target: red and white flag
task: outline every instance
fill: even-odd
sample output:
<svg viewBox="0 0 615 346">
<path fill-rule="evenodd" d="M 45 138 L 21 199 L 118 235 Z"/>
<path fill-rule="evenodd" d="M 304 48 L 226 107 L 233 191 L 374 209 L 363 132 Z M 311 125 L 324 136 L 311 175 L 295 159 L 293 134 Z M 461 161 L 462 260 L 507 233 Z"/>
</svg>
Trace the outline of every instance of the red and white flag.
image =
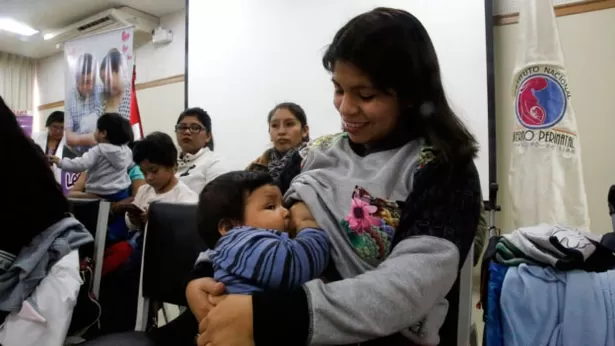
<svg viewBox="0 0 615 346">
<path fill-rule="evenodd" d="M 130 122 L 134 135 L 134 139 L 137 140 L 143 138 L 143 131 L 142 129 L 140 113 L 137 100 L 136 93 L 135 83 L 136 79 L 136 66 L 137 65 L 133 66 L 133 70 L 131 86 L 131 93 L 130 116 Z"/>
<path fill-rule="evenodd" d="M 520 5 L 517 61 L 513 79 L 513 89 L 515 100 L 515 117 L 512 138 L 513 142 L 509 175 L 509 184 L 512 197 L 513 222 L 516 228 L 544 223 L 565 225 L 589 231 L 590 223 L 581 160 L 581 149 L 575 114 L 571 102 L 571 95 L 557 28 L 552 0 L 521 0 Z"/>
</svg>

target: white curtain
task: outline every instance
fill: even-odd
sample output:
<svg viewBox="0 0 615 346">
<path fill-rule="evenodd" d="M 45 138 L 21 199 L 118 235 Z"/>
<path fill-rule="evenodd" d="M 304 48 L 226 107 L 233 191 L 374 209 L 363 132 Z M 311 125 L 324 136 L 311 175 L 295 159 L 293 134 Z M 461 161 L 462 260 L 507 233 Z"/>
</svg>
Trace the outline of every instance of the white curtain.
<svg viewBox="0 0 615 346">
<path fill-rule="evenodd" d="M 11 109 L 23 111 L 28 110 L 33 111 L 33 92 L 35 73 L 35 61 L 29 58 L 5 52 L 0 52 L 0 95 Z"/>
</svg>

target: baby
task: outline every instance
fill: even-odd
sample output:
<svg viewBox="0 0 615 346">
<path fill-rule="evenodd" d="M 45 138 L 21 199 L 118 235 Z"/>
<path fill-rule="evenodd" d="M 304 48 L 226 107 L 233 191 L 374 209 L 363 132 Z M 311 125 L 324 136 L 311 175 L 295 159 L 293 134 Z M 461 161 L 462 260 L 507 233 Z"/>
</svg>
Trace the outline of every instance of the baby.
<svg viewBox="0 0 615 346">
<path fill-rule="evenodd" d="M 85 184 L 85 191 L 93 197 L 100 197 L 113 202 L 122 200 L 129 197 L 128 187 L 131 183 L 128 173 L 128 169 L 132 163 L 132 152 L 127 145 L 132 139 L 132 130 L 128 121 L 116 113 L 104 113 L 97 121 L 97 128 L 94 134 L 97 144 L 79 157 L 72 159 L 49 156 L 49 160 L 65 171 L 77 173 L 87 171 L 87 176 Z"/>
<path fill-rule="evenodd" d="M 283 205 L 283 195 L 268 173 L 237 171 L 223 174 L 204 187 L 200 195 L 198 210 L 198 231 L 210 249 L 200 254 L 197 264 L 205 260 L 213 263 L 214 279 L 225 284 L 227 294 L 247 294 L 263 290 L 292 289 L 320 276 L 328 264 L 329 254 L 329 241 L 324 231 L 320 229 L 303 203 L 294 205 L 292 219 L 289 212 Z M 300 231 L 293 240 L 287 232 L 293 229 Z"/>
</svg>

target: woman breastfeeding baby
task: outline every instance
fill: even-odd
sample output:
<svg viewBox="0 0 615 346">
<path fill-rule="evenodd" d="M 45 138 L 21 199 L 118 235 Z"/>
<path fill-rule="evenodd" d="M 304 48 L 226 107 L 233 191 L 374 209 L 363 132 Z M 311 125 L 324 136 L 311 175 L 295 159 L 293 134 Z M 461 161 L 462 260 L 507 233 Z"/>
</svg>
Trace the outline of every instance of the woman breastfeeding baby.
<svg viewBox="0 0 615 346">
<path fill-rule="evenodd" d="M 355 17 L 336 34 L 323 59 L 324 67 L 333 74 L 334 103 L 341 117 L 345 133 L 318 139 L 305 150 L 302 173 L 295 178 L 285 196 L 285 203 L 304 203 L 330 241 L 331 267 L 323 274 L 327 280 L 315 279 L 290 289 L 256 291 L 250 295 L 230 294 L 216 273 L 218 266 L 200 266 L 198 276 L 207 277 L 191 281 L 187 290 L 188 303 L 199 321 L 198 345 L 313 344 L 334 345 L 365 343 L 372 345 L 420 345 L 453 344 L 454 333 L 440 333 L 449 309 L 447 298 L 455 295 L 451 290 L 471 246 L 477 227 L 482 200 L 478 175 L 473 162 L 477 149 L 476 141 L 449 106 L 443 88 L 435 49 L 425 28 L 414 16 L 402 10 L 379 8 Z"/>
<path fill-rule="evenodd" d="M 158 331 L 154 337 L 159 345 L 194 344 L 195 333 L 198 346 L 255 345 L 449 345 L 456 344 L 456 334 L 448 329 L 456 308 L 446 300 L 459 294 L 452 289 L 476 234 L 482 200 L 478 174 L 473 162 L 478 149 L 474 138 L 449 106 L 442 84 L 437 56 L 429 35 L 418 19 L 404 10 L 377 8 L 354 18 L 338 31 L 323 58 L 323 65 L 332 75 L 335 106 L 341 117 L 344 133 L 319 138 L 302 150 L 301 173 L 294 178 L 284 198 L 284 206 L 290 206 L 290 217 L 283 207 L 279 189 L 264 180 L 254 179 L 261 183 L 233 184 L 229 182 L 252 180 L 245 177 L 221 176 L 205 188 L 199 198 L 202 205 L 209 194 L 224 196 L 210 189 L 231 185 L 241 193 L 233 201 L 235 207 L 215 216 L 200 208 L 201 233 L 215 248 L 203 255 L 186 290 L 187 301 L 195 318 L 185 315 Z M 263 214 L 295 220 L 295 226 L 262 224 Z M 279 177 L 291 176 L 295 168 L 290 160 L 280 172 Z M 281 229 L 300 229 L 296 238 L 291 242 Z M 331 259 L 325 269 L 321 262 Z M 269 256 L 257 256 L 259 250 Z"/>
</svg>

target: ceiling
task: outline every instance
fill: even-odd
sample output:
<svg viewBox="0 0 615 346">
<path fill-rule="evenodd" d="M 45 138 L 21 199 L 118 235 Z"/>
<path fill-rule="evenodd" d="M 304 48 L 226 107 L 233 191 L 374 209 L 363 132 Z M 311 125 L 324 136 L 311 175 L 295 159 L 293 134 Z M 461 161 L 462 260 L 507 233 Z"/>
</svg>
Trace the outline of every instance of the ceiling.
<svg viewBox="0 0 615 346">
<path fill-rule="evenodd" d="M 105 10 L 123 6 L 127 6 L 154 16 L 159 17 L 184 9 L 186 0 L 124 0 L 120 1 L 110 0 L 0 0 L 0 17 L 8 17 L 23 23 L 41 32 L 29 37 L 24 37 L 0 31 L 0 51 L 8 52 L 38 59 L 55 54 L 58 50 L 53 43 L 45 42 L 42 38 L 42 34 L 63 28 Z"/>
</svg>

